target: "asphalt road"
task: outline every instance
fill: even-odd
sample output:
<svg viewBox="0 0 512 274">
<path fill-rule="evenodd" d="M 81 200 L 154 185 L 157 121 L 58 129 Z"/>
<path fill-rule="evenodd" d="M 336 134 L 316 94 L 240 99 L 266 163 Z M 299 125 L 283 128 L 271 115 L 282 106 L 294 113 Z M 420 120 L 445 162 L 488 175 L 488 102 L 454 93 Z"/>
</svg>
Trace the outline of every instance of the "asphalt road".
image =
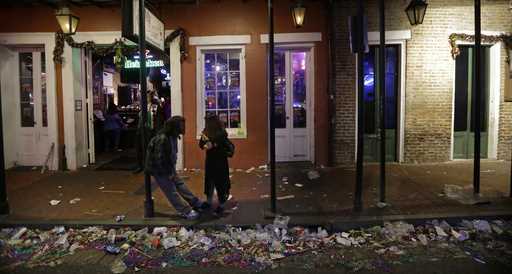
<svg viewBox="0 0 512 274">
<path fill-rule="evenodd" d="M 449 258 L 445 258 L 442 260 L 432 262 L 427 260 L 412 262 L 400 265 L 396 265 L 389 269 L 362 270 L 355 272 L 341 266 L 333 268 L 309 269 L 281 267 L 264 271 L 259 273 L 286 274 L 305 274 L 318 273 L 322 274 L 343 273 L 356 273 L 360 274 L 373 273 L 399 273 L 407 274 L 414 273 L 437 274 L 447 274 L 462 273 L 466 274 L 481 273 L 498 273 L 508 274 L 512 273 L 512 266 L 502 264 L 495 262 L 490 262 L 483 264 L 476 262 L 469 258 L 461 258 L 457 259 Z M 90 264 L 86 265 L 80 264 L 65 264 L 54 267 L 41 267 L 32 269 L 20 268 L 0 271 L 0 273 L 19 274 L 26 273 L 59 274 L 106 273 L 112 273 L 106 265 L 98 264 Z M 197 274 L 252 273 L 251 271 L 235 268 L 205 267 L 192 267 L 178 268 L 169 267 L 160 269 L 144 269 L 137 272 L 128 269 L 125 273 L 172 273 Z"/>
</svg>

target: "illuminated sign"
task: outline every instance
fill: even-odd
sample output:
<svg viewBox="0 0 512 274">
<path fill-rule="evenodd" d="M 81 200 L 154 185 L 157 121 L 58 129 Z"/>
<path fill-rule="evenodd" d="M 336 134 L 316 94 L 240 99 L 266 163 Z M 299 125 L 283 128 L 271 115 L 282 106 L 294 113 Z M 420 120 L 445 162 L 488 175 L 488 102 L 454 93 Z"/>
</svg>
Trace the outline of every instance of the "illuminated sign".
<svg viewBox="0 0 512 274">
<path fill-rule="evenodd" d="M 154 67 L 163 67 L 164 65 L 164 64 L 163 60 L 155 60 L 147 59 L 146 62 L 146 66 L 147 68 Z M 140 61 L 138 60 L 129 60 L 127 59 L 124 65 L 124 68 L 127 69 L 136 68 L 140 68 Z"/>
</svg>

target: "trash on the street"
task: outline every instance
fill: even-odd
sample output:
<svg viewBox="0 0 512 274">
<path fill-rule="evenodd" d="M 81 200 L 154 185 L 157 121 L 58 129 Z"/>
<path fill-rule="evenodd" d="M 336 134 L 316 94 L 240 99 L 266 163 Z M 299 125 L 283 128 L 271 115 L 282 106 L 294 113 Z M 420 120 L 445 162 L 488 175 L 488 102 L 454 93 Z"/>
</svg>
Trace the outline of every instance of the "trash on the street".
<svg viewBox="0 0 512 274">
<path fill-rule="evenodd" d="M 405 222 L 387 222 L 382 226 L 338 232 L 331 234 L 322 227 L 313 228 L 289 227 L 290 216 L 277 216 L 272 223 L 244 229 L 231 226 L 222 228 L 194 229 L 180 226 L 145 228 L 134 230 L 126 227 L 116 228 L 89 227 L 81 229 L 66 228 L 61 226 L 48 230 L 22 228 L 4 228 L 0 230 L 0 259 L 3 265 L 9 267 L 24 266 L 28 267 L 47 266 L 54 266 L 65 263 L 65 256 L 89 250 L 110 254 L 115 258 L 109 269 L 114 273 L 123 273 L 127 271 L 143 271 L 147 269 L 173 268 L 179 273 L 179 267 L 197 266 L 201 267 L 212 266 L 243 268 L 248 271 L 261 271 L 295 263 L 307 268 L 330 266 L 334 267 L 342 265 L 352 271 L 365 270 L 376 270 L 387 272 L 394 264 L 401 264 L 415 260 L 418 250 L 437 255 L 428 259 L 433 262 L 441 258 L 468 258 L 482 264 L 490 261 L 489 254 L 495 252 L 494 260 L 506 263 L 512 254 L 506 252 L 512 249 L 509 239 L 512 235 L 512 221 L 488 221 L 478 220 L 464 221 L 456 225 L 451 225 L 443 221 L 432 221 L 416 227 Z M 370 253 L 374 256 L 364 256 Z"/>
<path fill-rule="evenodd" d="M 117 222 L 121 222 L 125 219 L 125 215 L 118 215 L 116 216 L 115 217 L 115 221 Z"/>
<path fill-rule="evenodd" d="M 74 204 L 78 203 L 81 199 L 79 198 L 75 198 L 69 201 L 70 204 Z"/>
<path fill-rule="evenodd" d="M 309 180 L 315 180 L 319 178 L 320 178 L 320 173 L 318 171 L 314 170 L 310 170 L 309 172 L 308 170 L 307 176 Z"/>
<path fill-rule="evenodd" d="M 286 195 L 284 196 L 280 196 L 275 199 L 280 200 L 284 200 L 296 198 L 295 197 L 294 195 Z"/>
<path fill-rule="evenodd" d="M 377 205 L 378 208 L 384 208 L 388 206 L 390 204 L 382 202 L 378 202 Z"/>
<path fill-rule="evenodd" d="M 295 185 L 295 186 L 300 188 L 303 187 L 303 184 L 297 183 L 293 185 Z"/>
<path fill-rule="evenodd" d="M 54 206 L 59 204 L 61 201 L 59 200 L 52 200 L 48 203 L 50 203 L 50 205 Z"/>
<path fill-rule="evenodd" d="M 248 169 L 247 168 L 246 173 L 250 173 L 254 171 L 255 169 L 255 167 L 252 167 Z"/>
</svg>

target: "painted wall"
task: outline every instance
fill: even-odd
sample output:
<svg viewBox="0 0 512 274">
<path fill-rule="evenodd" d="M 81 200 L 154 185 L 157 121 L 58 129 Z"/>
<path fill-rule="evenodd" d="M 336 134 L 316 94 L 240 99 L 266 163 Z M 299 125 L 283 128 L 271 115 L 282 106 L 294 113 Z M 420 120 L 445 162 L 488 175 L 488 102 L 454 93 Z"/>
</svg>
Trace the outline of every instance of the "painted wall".
<svg viewBox="0 0 512 274">
<path fill-rule="evenodd" d="M 207 0 L 198 5 L 164 5 L 156 11 L 163 19 L 166 29 L 184 28 L 190 36 L 217 35 L 251 35 L 251 44 L 246 45 L 246 63 L 247 139 L 233 140 L 237 147 L 237 154 L 232 160 L 233 167 L 248 167 L 267 163 L 267 122 L 266 45 L 260 44 L 259 35 L 267 32 L 267 14 L 265 1 L 223 1 Z M 275 20 L 275 32 L 322 32 L 323 41 L 316 43 L 315 52 L 315 159 L 318 164 L 326 164 L 328 149 L 327 144 L 328 128 L 327 99 L 328 65 L 327 24 L 327 11 L 322 1 L 308 2 L 305 25 L 300 29 L 294 29 L 290 13 L 291 1 L 277 1 L 274 8 Z M 182 67 L 183 113 L 187 120 L 187 133 L 184 139 L 184 155 L 185 167 L 203 167 L 203 153 L 199 150 L 195 136 L 196 128 L 196 80 L 195 47 L 188 46 L 189 55 Z M 53 10 L 46 7 L 34 7 L 30 9 L 24 8 L 8 8 L 0 10 L 0 32 L 51 32 L 58 29 Z M 79 31 L 120 31 L 121 17 L 119 8 L 71 7 L 80 18 Z M 32 20 L 19 20 L 22 14 L 27 17 L 27 12 Z"/>
</svg>

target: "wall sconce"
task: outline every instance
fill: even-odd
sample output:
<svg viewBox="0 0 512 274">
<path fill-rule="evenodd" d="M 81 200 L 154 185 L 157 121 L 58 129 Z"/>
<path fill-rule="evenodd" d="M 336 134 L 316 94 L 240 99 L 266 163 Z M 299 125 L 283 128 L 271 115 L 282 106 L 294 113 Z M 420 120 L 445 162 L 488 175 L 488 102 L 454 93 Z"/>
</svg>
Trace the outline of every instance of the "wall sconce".
<svg viewBox="0 0 512 274">
<path fill-rule="evenodd" d="M 304 23 L 306 8 L 302 5 L 302 1 L 300 1 L 292 8 L 292 12 L 293 22 L 295 27 L 298 28 L 302 27 Z"/>
<path fill-rule="evenodd" d="M 70 35 L 75 34 L 78 26 L 79 21 L 79 17 L 76 16 L 72 14 L 68 7 L 62 7 L 56 11 L 56 18 L 58 22 L 63 33 L 66 34 Z"/>
<path fill-rule="evenodd" d="M 411 25 L 415 25 L 422 24 L 426 11 L 428 4 L 423 0 L 412 0 L 409 4 L 405 10 L 406 13 L 409 21 Z"/>
</svg>

